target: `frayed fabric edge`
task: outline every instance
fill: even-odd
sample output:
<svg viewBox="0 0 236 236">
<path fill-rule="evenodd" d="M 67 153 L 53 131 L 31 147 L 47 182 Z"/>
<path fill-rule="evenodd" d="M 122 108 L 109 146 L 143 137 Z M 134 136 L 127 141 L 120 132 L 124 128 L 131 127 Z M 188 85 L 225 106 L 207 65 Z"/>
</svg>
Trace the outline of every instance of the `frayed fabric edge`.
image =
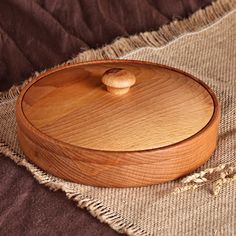
<svg viewBox="0 0 236 236">
<path fill-rule="evenodd" d="M 187 176 L 181 180 L 181 185 L 175 188 L 173 192 L 174 193 L 181 193 L 186 191 L 193 190 L 206 185 L 211 185 L 211 190 L 213 194 L 214 195 L 218 195 L 225 184 L 232 182 L 236 180 L 236 161 L 232 161 L 234 162 L 223 163 L 215 167 L 208 168 L 199 172 L 197 172 Z"/>
<path fill-rule="evenodd" d="M 128 37 L 124 37 L 117 39 L 112 43 L 100 48 L 87 50 L 78 54 L 77 56 L 61 64 L 40 72 L 35 72 L 30 78 L 23 82 L 23 84 L 16 86 L 14 85 L 9 91 L 5 92 L 0 92 L 0 102 L 3 95 L 7 93 L 19 93 L 23 87 L 35 78 L 40 75 L 46 72 L 64 65 L 70 65 L 82 62 L 96 60 L 117 59 L 133 51 L 142 47 L 153 47 L 158 48 L 163 46 L 169 43 L 182 35 L 196 31 L 198 31 L 213 23 L 218 20 L 226 14 L 235 9 L 236 9 L 236 0 L 219 0 L 211 4 L 213 5 L 208 6 L 204 9 L 200 9 L 188 18 L 181 20 L 174 20 L 169 24 L 162 26 L 159 30 L 155 31 L 141 33 Z"/>
<path fill-rule="evenodd" d="M 33 164 L 32 164 L 23 157 L 19 155 L 12 150 L 4 143 L 0 142 L 0 153 L 8 157 L 16 163 L 17 165 L 25 167 L 27 170 L 31 172 L 34 177 L 38 182 L 40 184 L 47 186 L 50 190 L 55 191 L 61 190 L 61 191 L 65 192 L 67 198 L 72 200 L 76 202 L 78 207 L 83 209 L 87 209 L 94 217 L 98 218 L 101 222 L 109 224 L 114 230 L 121 233 L 125 233 L 129 235 L 136 235 L 149 236 L 150 234 L 143 230 L 139 227 L 119 216 L 119 214 L 113 211 L 109 208 L 105 206 L 105 204 L 100 201 L 96 199 L 92 199 L 88 196 L 83 195 L 76 190 L 70 187 L 70 183 L 64 180 L 48 174 Z"/>
</svg>

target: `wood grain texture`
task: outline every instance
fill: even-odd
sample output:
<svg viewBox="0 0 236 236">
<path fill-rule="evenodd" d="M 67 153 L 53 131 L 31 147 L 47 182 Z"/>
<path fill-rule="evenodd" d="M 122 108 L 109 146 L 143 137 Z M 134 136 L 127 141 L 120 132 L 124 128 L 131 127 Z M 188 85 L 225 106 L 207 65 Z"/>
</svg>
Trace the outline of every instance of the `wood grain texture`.
<svg viewBox="0 0 236 236">
<path fill-rule="evenodd" d="M 107 92 L 101 81 L 103 74 L 108 68 L 117 66 L 116 63 L 101 63 L 98 65 L 94 64 L 74 67 L 69 69 L 48 75 L 46 79 L 42 79 L 38 81 L 28 89 L 22 102 L 22 108 L 26 117 L 34 127 L 38 129 L 45 134 L 57 140 L 77 146 L 90 149 L 112 151 L 137 151 L 158 148 L 176 143 L 190 137 L 205 127 L 211 118 L 214 111 L 213 99 L 206 89 L 197 82 L 180 73 L 156 66 L 150 65 L 137 65 L 129 63 L 118 63 L 118 66 L 132 72 L 137 77 L 137 82 L 130 92 L 120 97 L 115 96 Z"/>
<path fill-rule="evenodd" d="M 140 186 L 168 181 L 179 177 L 192 171 L 202 164 L 210 157 L 216 146 L 220 113 L 218 103 L 212 91 L 200 81 L 187 74 L 168 67 L 143 62 L 118 60 L 82 63 L 76 65 L 66 66 L 45 73 L 29 84 L 22 92 L 17 103 L 17 113 L 18 133 L 20 144 L 27 157 L 42 168 L 57 176 L 80 183 L 101 186 L 113 186 L 117 187 Z M 136 78 L 136 83 L 128 93 L 119 97 L 107 92 L 101 81 L 102 75 L 111 68 L 122 68 L 134 74 Z"/>
</svg>

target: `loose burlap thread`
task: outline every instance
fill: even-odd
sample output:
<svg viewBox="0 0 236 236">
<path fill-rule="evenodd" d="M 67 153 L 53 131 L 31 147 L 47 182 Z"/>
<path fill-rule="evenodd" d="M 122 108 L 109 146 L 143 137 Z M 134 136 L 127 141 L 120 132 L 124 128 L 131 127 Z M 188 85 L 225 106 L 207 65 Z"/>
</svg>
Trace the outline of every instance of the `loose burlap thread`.
<svg viewBox="0 0 236 236">
<path fill-rule="evenodd" d="M 99 188 L 72 183 L 55 177 L 48 174 L 26 160 L 18 145 L 16 136 L 15 103 L 21 87 L 14 87 L 7 92 L 0 94 L 0 152 L 11 158 L 19 165 L 26 167 L 38 181 L 53 190 L 63 190 L 69 199 L 73 199 L 81 208 L 85 208 L 102 222 L 108 223 L 114 230 L 132 235 L 234 235 L 236 223 L 236 187 L 235 183 L 236 175 L 235 153 L 236 145 L 236 23 L 236 1 L 220 0 L 204 10 L 200 10 L 188 19 L 174 22 L 155 32 L 145 33 L 127 38 L 120 39 L 112 44 L 97 50 L 90 50 L 65 63 L 70 64 L 80 61 L 97 59 L 116 58 L 134 59 L 154 62 L 164 64 L 178 68 L 190 73 L 207 83 L 215 92 L 222 105 L 222 115 L 218 147 L 211 159 L 194 173 L 182 179 L 163 184 L 139 188 Z"/>
</svg>

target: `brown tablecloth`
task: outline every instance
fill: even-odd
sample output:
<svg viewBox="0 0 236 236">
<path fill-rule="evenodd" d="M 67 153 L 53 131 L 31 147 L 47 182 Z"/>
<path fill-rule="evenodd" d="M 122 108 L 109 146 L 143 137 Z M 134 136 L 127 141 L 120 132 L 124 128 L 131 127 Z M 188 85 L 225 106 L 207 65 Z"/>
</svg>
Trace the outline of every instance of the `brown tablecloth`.
<svg viewBox="0 0 236 236">
<path fill-rule="evenodd" d="M 210 3 L 212 0 L 184 0 L 180 1 L 168 0 L 81 0 L 56 0 L 52 1 L 46 0 L 2 0 L 0 4 L 0 90 L 8 89 L 13 83 L 19 83 L 32 74 L 35 70 L 39 71 L 53 66 L 69 59 L 78 53 L 90 48 L 96 48 L 110 42 L 119 36 L 126 36 L 140 32 L 154 30 L 176 18 L 180 19 L 188 16 L 198 9 Z M 118 235 L 106 225 L 100 223 L 83 210 L 78 209 L 74 203 L 66 199 L 63 193 L 59 192 L 54 193 L 43 186 L 40 186 L 26 170 L 17 166 L 7 157 L 0 156 L 0 235 Z"/>
</svg>

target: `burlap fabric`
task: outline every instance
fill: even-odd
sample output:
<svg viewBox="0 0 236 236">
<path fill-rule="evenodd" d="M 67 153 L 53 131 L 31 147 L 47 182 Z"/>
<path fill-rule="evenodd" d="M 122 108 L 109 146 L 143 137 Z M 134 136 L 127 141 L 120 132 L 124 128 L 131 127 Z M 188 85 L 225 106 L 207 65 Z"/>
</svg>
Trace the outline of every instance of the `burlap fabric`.
<svg viewBox="0 0 236 236">
<path fill-rule="evenodd" d="M 89 210 L 91 214 L 97 217 L 100 221 L 108 223 L 116 231 L 126 233 L 130 235 L 234 235 L 236 231 L 236 173 L 235 155 L 236 147 L 236 19 L 235 1 L 220 0 L 205 10 L 200 10 L 188 19 L 180 22 L 174 22 L 157 32 L 146 33 L 126 39 L 121 39 L 112 44 L 98 50 L 92 50 L 79 55 L 68 63 L 74 63 L 78 61 L 105 58 L 115 58 L 120 57 L 155 62 L 172 66 L 188 72 L 201 79 L 213 89 L 221 103 L 222 109 L 222 115 L 218 148 L 210 160 L 193 174 L 188 176 L 183 179 L 164 184 L 146 187 L 121 189 L 115 188 L 100 188 L 71 183 L 50 175 L 46 173 L 27 161 L 19 147 L 16 136 L 15 110 L 15 103 L 21 87 L 14 87 L 9 91 L 0 95 L 0 151 L 18 164 L 27 168 L 39 182 L 54 190 L 61 190 L 65 192 L 67 197 L 77 202 L 78 206 Z"/>
</svg>

